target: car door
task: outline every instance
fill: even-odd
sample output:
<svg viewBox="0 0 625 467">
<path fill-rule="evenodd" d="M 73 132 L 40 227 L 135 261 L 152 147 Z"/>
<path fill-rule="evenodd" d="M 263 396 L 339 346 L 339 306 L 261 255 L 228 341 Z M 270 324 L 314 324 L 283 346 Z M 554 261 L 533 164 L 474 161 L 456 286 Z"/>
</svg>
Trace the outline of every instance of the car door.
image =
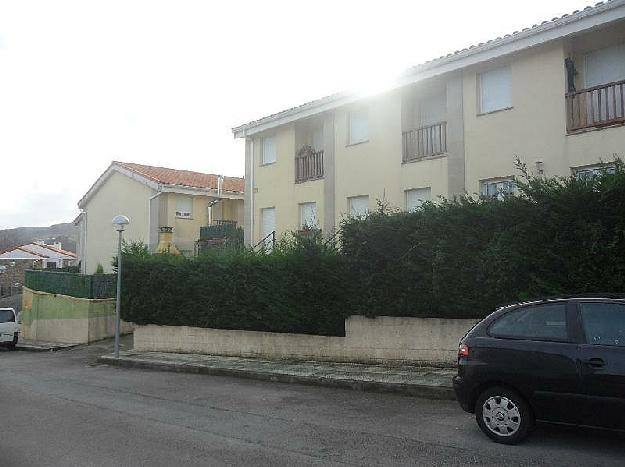
<svg viewBox="0 0 625 467">
<path fill-rule="evenodd" d="M 584 341 L 580 346 L 580 363 L 582 382 L 586 399 L 584 406 L 582 424 L 612 428 L 625 429 L 625 303 L 616 301 L 603 302 L 595 301 L 579 302 L 579 314 L 584 336 Z"/>
<path fill-rule="evenodd" d="M 584 397 L 577 362 L 578 349 L 571 322 L 575 317 L 575 308 L 565 301 L 558 301 L 530 305 L 514 309 L 492 323 L 488 330 L 491 341 L 488 351 L 488 366 L 496 371 L 494 377 L 518 389 L 527 398 L 534 409 L 537 419 L 569 423 L 577 423 L 577 406 Z"/>
<path fill-rule="evenodd" d="M 9 342 L 13 340 L 16 324 L 15 319 L 15 315 L 12 309 L 0 309 L 0 342 Z"/>
</svg>

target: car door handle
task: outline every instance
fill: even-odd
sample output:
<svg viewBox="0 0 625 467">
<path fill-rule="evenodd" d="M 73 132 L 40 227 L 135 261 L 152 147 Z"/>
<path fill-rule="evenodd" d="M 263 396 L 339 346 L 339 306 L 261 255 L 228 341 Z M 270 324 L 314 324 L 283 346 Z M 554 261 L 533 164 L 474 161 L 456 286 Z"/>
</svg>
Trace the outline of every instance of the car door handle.
<svg viewBox="0 0 625 467">
<path fill-rule="evenodd" d="M 601 358 L 596 357 L 594 358 L 586 359 L 584 363 L 591 367 L 596 368 L 600 368 L 605 366 L 605 361 Z"/>
</svg>

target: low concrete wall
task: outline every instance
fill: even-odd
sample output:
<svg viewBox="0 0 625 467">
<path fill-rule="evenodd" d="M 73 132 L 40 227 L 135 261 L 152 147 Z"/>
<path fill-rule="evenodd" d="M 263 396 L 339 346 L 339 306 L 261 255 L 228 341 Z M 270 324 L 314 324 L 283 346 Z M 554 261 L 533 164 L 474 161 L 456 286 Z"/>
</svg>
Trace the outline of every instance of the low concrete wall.
<svg viewBox="0 0 625 467">
<path fill-rule="evenodd" d="M 114 336 L 115 320 L 115 299 L 86 299 L 54 294 L 23 288 L 22 311 L 20 317 L 21 323 L 22 338 L 49 342 L 70 343 L 87 343 Z M 133 326 L 122 321 L 122 333 L 132 332 Z"/>
<path fill-rule="evenodd" d="M 368 363 L 419 362 L 445 365 L 456 363 L 458 341 L 472 326 L 477 320 L 455 320 L 451 319 L 379 317 L 374 319 L 358 316 L 352 316 L 346 320 L 346 337 L 330 337 L 298 334 L 276 333 L 185 327 L 159 326 L 155 325 L 137 326 L 134 333 L 134 349 L 141 351 L 196 353 L 228 356 L 257 357 L 275 359 L 313 360 Z"/>
</svg>

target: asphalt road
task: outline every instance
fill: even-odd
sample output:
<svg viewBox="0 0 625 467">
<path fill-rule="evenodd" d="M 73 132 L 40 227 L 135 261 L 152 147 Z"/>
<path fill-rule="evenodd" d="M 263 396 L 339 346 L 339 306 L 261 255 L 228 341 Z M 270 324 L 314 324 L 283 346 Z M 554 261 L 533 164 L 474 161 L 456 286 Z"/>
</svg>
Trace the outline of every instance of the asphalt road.
<svg viewBox="0 0 625 467">
<path fill-rule="evenodd" d="M 455 402 L 426 400 L 400 396 L 230 378 L 113 368 L 95 364 L 95 357 L 110 350 L 110 343 L 50 353 L 0 352 L 0 466 L 72 466 L 285 465 L 469 465 L 622 465 L 625 461 L 625 436 L 596 431 L 541 426 L 524 445 L 511 447 L 493 444 L 479 432 L 471 416 L 461 411 Z"/>
</svg>

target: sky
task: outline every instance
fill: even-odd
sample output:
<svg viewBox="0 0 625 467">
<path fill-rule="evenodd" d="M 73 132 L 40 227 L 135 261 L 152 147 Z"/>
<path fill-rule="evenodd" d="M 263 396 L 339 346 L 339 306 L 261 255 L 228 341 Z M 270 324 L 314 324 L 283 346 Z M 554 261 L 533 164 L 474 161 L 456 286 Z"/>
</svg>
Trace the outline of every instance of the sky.
<svg viewBox="0 0 625 467">
<path fill-rule="evenodd" d="M 242 141 L 233 139 L 231 127 L 338 91 L 376 88 L 410 66 L 588 6 L 588 0 L 526 0 L 522 2 L 495 0 L 451 1 L 352 0 L 277 1 L 107 0 L 56 1 L 0 0 L 0 229 L 21 226 L 42 226 L 71 221 L 78 213 L 77 202 L 113 160 L 236 176 L 244 175 L 244 150 Z"/>
</svg>

